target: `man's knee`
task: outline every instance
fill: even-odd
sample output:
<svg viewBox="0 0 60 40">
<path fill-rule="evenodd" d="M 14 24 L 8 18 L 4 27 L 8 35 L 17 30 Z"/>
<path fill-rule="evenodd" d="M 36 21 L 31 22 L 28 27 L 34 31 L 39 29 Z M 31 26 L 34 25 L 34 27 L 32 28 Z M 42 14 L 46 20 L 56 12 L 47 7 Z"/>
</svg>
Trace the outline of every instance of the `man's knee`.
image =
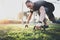
<svg viewBox="0 0 60 40">
<path fill-rule="evenodd" d="M 45 13 L 45 7 L 43 6 L 41 6 L 39 10 L 40 13 Z"/>
</svg>

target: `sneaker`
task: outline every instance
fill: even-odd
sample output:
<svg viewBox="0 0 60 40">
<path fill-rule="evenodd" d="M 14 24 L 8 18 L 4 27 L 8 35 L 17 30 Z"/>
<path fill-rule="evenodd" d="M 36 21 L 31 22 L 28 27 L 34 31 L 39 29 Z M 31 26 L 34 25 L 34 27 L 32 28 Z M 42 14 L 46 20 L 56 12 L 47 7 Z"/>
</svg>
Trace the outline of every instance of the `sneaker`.
<svg viewBox="0 0 60 40">
<path fill-rule="evenodd" d="M 44 28 L 48 28 L 50 26 L 46 25 L 48 26 L 45 25 L 41 27 Z"/>
</svg>

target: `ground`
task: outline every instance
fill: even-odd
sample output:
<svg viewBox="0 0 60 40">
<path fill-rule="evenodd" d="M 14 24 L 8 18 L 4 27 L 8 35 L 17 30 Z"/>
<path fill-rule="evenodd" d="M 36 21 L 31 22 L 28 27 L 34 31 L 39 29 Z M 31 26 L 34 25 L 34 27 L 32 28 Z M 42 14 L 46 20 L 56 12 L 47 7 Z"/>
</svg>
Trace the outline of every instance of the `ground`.
<svg viewBox="0 0 60 40">
<path fill-rule="evenodd" d="M 51 24 L 48 26 L 50 27 L 45 30 L 47 31 L 39 30 L 35 30 L 37 31 L 33 30 L 33 25 L 29 25 L 29 28 L 25 28 L 24 25 L 18 24 L 1 24 L 0 27 L 0 40 L 60 40 L 60 24 Z"/>
</svg>

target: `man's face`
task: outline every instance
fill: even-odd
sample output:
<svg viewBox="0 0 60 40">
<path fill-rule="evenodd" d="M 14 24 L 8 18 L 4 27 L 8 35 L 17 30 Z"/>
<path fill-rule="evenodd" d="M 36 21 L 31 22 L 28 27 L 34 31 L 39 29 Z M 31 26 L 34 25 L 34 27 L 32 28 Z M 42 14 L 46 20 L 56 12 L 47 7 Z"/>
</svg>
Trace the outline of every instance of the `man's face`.
<svg viewBox="0 0 60 40">
<path fill-rule="evenodd" d="M 33 3 L 29 2 L 27 3 L 26 4 L 27 8 L 32 9 L 33 7 Z"/>
</svg>

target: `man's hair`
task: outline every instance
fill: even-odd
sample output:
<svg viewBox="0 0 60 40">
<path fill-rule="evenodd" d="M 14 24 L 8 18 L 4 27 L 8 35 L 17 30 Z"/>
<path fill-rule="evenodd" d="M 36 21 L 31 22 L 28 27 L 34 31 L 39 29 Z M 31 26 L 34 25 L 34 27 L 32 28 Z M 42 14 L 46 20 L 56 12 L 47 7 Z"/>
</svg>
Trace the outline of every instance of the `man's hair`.
<svg viewBox="0 0 60 40">
<path fill-rule="evenodd" d="M 28 0 L 24 3 L 26 4 L 31 2 L 32 1 Z"/>
</svg>

